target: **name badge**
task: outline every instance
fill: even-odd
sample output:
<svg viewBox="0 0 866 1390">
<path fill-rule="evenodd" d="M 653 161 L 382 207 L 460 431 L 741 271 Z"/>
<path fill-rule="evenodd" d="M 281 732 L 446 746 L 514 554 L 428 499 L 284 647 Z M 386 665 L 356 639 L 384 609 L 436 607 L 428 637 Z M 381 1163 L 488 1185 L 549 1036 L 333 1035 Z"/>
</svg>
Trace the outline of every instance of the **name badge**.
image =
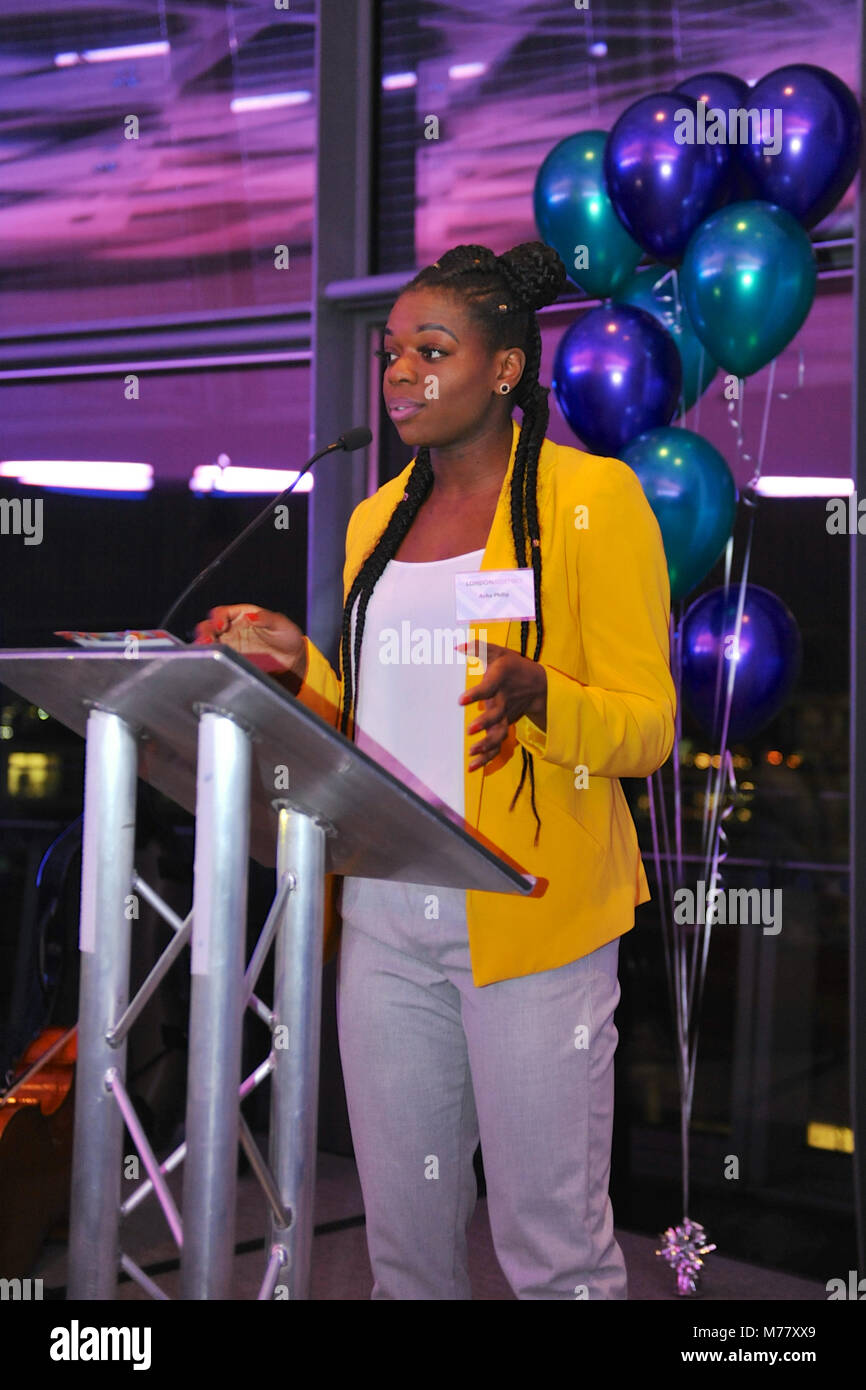
<svg viewBox="0 0 866 1390">
<path fill-rule="evenodd" d="M 456 616 L 458 621 L 536 620 L 533 570 L 528 569 L 490 570 L 455 574 Z"/>
</svg>

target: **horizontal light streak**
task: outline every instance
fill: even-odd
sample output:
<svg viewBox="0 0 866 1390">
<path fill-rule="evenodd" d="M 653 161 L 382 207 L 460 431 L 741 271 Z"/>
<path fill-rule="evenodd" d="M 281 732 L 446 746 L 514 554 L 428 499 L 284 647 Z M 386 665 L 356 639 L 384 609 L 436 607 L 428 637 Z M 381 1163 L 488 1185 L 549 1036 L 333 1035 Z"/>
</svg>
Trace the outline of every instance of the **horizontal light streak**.
<svg viewBox="0 0 866 1390">
<path fill-rule="evenodd" d="M 56 67 L 69 67 L 84 63 L 110 62 L 164 56 L 170 52 L 170 43 L 166 41 L 151 42 L 86 50 L 80 53 L 72 51 L 54 54 L 54 62 Z"/>
<path fill-rule="evenodd" d="M 196 466 L 189 483 L 189 490 L 198 493 L 254 494 L 267 494 L 276 495 L 291 485 L 298 477 L 298 471 L 230 465 L 224 468 L 212 464 Z M 300 481 L 296 489 L 298 493 L 311 491 L 313 487 L 313 476 L 308 473 Z"/>
<path fill-rule="evenodd" d="M 145 463 L 107 461 L 58 460 L 9 460 L 0 462 L 0 477 L 15 478 L 26 485 L 50 488 L 130 493 L 150 491 L 153 486 L 153 466 Z"/>
<path fill-rule="evenodd" d="M 383 89 L 387 91 L 399 90 L 411 88 L 417 86 L 417 74 L 413 72 L 405 72 L 391 74 L 384 76 L 381 84 Z"/>
<path fill-rule="evenodd" d="M 230 103 L 230 109 L 232 113 L 236 114 L 295 106 L 309 102 L 312 98 L 312 92 L 305 90 L 260 94 L 233 98 Z"/>
<path fill-rule="evenodd" d="M 852 478 L 777 475 L 775 476 L 763 476 L 754 484 L 753 491 L 760 496 L 771 497 L 838 497 L 850 495 L 854 490 L 854 484 Z"/>
</svg>

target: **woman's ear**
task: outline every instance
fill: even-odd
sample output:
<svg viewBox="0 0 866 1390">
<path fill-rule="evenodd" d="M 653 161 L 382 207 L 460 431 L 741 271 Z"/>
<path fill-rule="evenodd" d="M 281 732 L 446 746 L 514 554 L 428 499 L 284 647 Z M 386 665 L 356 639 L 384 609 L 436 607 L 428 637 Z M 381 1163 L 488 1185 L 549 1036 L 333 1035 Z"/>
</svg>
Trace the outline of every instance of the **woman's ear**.
<svg viewBox="0 0 866 1390">
<path fill-rule="evenodd" d="M 497 380 L 497 389 L 501 382 L 507 383 L 513 392 L 521 378 L 525 367 L 526 355 L 522 349 L 515 347 L 503 351 L 499 365 L 499 370 Z"/>
</svg>

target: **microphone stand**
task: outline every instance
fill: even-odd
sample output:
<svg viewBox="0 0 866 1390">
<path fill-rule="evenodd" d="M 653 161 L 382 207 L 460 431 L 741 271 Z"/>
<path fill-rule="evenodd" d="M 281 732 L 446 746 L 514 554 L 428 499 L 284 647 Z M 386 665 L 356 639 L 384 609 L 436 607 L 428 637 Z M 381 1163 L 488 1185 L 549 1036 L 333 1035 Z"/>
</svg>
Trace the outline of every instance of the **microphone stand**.
<svg viewBox="0 0 866 1390">
<path fill-rule="evenodd" d="M 178 610 L 184 602 L 246 539 L 268 519 L 279 505 L 293 492 L 300 480 L 316 461 L 325 455 L 338 450 L 353 450 L 369 443 L 372 437 L 371 432 L 366 427 L 357 427 L 340 436 L 337 441 L 327 446 L 312 456 L 300 471 L 294 481 L 274 499 L 242 530 L 234 540 L 211 561 L 187 586 L 170 607 L 159 624 L 160 629 L 170 630 L 169 625 Z"/>
</svg>

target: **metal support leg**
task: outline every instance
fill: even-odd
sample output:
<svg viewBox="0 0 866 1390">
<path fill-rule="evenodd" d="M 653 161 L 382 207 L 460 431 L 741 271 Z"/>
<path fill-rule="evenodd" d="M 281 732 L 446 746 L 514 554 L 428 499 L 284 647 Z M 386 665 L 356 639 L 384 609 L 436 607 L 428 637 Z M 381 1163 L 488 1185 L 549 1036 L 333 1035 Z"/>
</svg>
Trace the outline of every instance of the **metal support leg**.
<svg viewBox="0 0 866 1390">
<path fill-rule="evenodd" d="M 130 933 L 126 899 L 131 892 L 135 830 L 137 751 L 133 730 L 115 714 L 94 709 L 87 722 L 80 930 L 81 959 L 73 1166 L 71 1196 L 69 1298 L 109 1300 L 115 1298 L 119 1255 L 118 1235 L 124 1119 L 103 1080 L 110 1068 L 125 1077 L 126 1042 L 111 1048 L 105 1037 L 126 1008 L 129 987 Z"/>
<path fill-rule="evenodd" d="M 199 722 L 193 912 L 192 977 L 186 1127 L 187 1152 L 183 1191 L 184 1244 L 180 1268 L 183 1299 L 228 1299 L 234 1241 L 239 1118 L 238 1091 L 240 1080 L 242 1016 L 246 1003 L 243 990 L 249 821 L 251 749 L 249 737 L 229 718 L 208 711 Z"/>
<path fill-rule="evenodd" d="M 283 1246 L 288 1254 L 287 1271 L 279 1281 L 291 1300 L 309 1298 L 316 1158 L 324 907 L 325 831 L 310 818 L 292 809 L 279 811 L 277 878 L 290 871 L 297 879 L 277 935 L 274 975 L 274 1068 L 271 1105 L 270 1164 L 284 1207 L 293 1214 L 289 1228 L 281 1228 L 271 1219 L 270 1247 Z"/>
</svg>

